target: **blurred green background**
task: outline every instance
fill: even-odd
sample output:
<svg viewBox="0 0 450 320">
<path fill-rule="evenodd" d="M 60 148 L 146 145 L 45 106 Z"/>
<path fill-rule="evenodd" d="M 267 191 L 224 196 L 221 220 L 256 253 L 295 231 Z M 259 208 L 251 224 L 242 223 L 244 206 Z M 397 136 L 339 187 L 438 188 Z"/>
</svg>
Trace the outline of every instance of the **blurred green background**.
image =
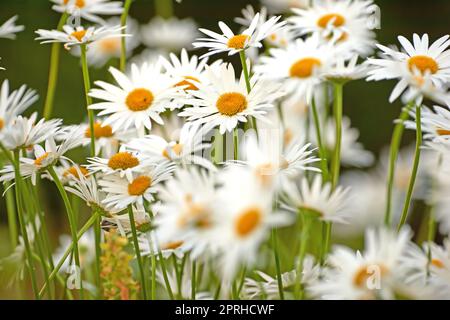
<svg viewBox="0 0 450 320">
<path fill-rule="evenodd" d="M 41 98 L 32 110 L 42 111 L 47 85 L 50 45 L 40 45 L 36 40 L 34 31 L 40 28 L 47 29 L 55 29 L 59 19 L 59 14 L 51 10 L 51 3 L 47 0 L 0 0 L 0 24 L 12 16 L 19 14 L 19 24 L 26 25 L 26 31 L 19 33 L 16 41 L 0 39 L 0 48 L 1 66 L 6 67 L 6 71 L 0 72 L 0 83 L 5 79 L 10 79 L 13 89 L 24 83 L 39 91 Z M 392 129 L 392 122 L 398 114 L 402 104 L 398 101 L 391 106 L 387 101 L 395 82 L 367 83 L 362 80 L 347 85 L 345 95 L 345 113 L 351 117 L 353 126 L 359 128 L 361 135 L 360 140 L 369 149 L 376 152 L 389 143 Z M 450 0 L 375 0 L 381 9 L 381 30 L 377 30 L 379 42 L 385 44 L 396 43 L 397 34 L 410 38 L 414 32 L 421 34 L 428 33 L 433 40 L 449 32 Z M 66 123 L 78 123 L 85 118 L 85 110 L 81 71 L 77 58 L 62 50 L 60 74 L 56 97 L 54 116 L 64 118 Z M 241 10 L 246 4 L 259 5 L 259 0 L 184 0 L 182 4 L 175 5 L 175 14 L 179 17 L 193 17 L 200 26 L 217 30 L 217 22 L 221 20 L 232 23 L 233 18 L 240 15 Z M 47 185 L 45 194 L 49 201 L 45 201 L 47 212 L 51 214 L 50 229 L 59 230 L 66 227 L 65 214 L 59 200 L 52 199 L 52 194 L 56 194 L 56 189 Z M 132 4 L 131 15 L 141 23 L 147 23 L 154 15 L 154 0 L 137 0 Z M 0 257 L 8 254 L 5 210 L 3 202 L 0 196 Z M 105 68 L 98 70 L 92 70 L 91 80 L 109 79 Z M 406 143 L 414 137 L 410 131 L 406 138 Z M 53 241 L 57 241 L 57 234 L 53 234 Z"/>
</svg>

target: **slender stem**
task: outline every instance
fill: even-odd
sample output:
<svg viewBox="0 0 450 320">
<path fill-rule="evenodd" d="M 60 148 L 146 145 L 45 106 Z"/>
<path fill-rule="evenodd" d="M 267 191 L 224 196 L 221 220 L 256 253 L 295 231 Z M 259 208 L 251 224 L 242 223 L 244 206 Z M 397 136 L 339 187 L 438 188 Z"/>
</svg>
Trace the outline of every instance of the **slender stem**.
<svg viewBox="0 0 450 320">
<path fill-rule="evenodd" d="M 282 281 L 281 265 L 278 250 L 278 238 L 277 229 L 273 229 L 272 232 L 272 243 L 274 254 L 275 263 L 277 276 L 277 281 L 279 293 L 280 300 L 284 300 L 283 279 Z"/>
<path fill-rule="evenodd" d="M 16 209 L 14 201 L 15 201 L 13 191 L 9 189 L 11 184 L 9 182 L 5 182 L 4 185 L 4 189 L 7 190 L 5 196 L 5 200 L 6 204 L 8 221 L 10 240 L 12 249 L 14 249 L 17 245 L 18 237 L 18 233 L 16 217 Z"/>
<path fill-rule="evenodd" d="M 15 193 L 17 213 L 18 213 L 19 224 L 24 242 L 25 246 L 25 251 L 28 263 L 28 267 L 30 275 L 32 285 L 32 289 L 36 299 L 39 299 L 39 295 L 37 290 L 36 272 L 35 267 L 33 261 L 33 257 L 31 245 L 29 241 L 28 234 L 26 227 L 23 210 L 22 203 L 22 178 L 20 172 L 20 158 L 19 151 L 15 151 L 15 161 L 12 161 L 14 167 L 15 175 Z"/>
<path fill-rule="evenodd" d="M 56 86 L 57 86 L 59 66 L 61 44 L 56 42 L 52 44 L 50 62 L 49 72 L 49 76 L 46 100 L 45 102 L 43 115 L 46 120 L 50 119 L 52 115 Z M 62 15 L 58 24 L 57 30 L 62 30 L 62 28 L 66 22 L 68 15 L 65 11 Z"/>
<path fill-rule="evenodd" d="M 326 254 L 328 253 L 330 244 L 332 227 L 332 223 L 323 221 L 322 224 L 323 239 L 320 260 L 321 265 L 323 265 L 325 261 Z"/>
<path fill-rule="evenodd" d="M 336 131 L 335 136 L 336 142 L 334 151 L 334 155 L 332 165 L 332 184 L 334 190 L 339 182 L 340 168 L 340 164 L 342 135 L 342 124 L 343 102 L 343 83 L 335 83 L 334 86 L 335 97 L 334 104 L 334 111 Z"/>
<path fill-rule="evenodd" d="M 249 93 L 250 93 L 252 88 L 250 78 L 250 73 L 247 65 L 246 56 L 245 50 L 241 50 L 239 54 L 243 72 L 244 74 L 247 91 Z M 250 123 L 254 130 L 255 129 L 257 132 L 256 122 L 255 118 L 252 117 Z"/>
<path fill-rule="evenodd" d="M 300 211 L 299 213 L 301 217 L 302 221 L 301 240 L 299 251 L 299 256 L 298 254 L 299 260 L 297 265 L 296 280 L 295 291 L 295 295 L 297 299 L 302 297 L 302 276 L 304 259 L 306 255 L 307 243 L 309 238 L 309 234 L 311 225 L 311 218 L 304 212 Z"/>
<path fill-rule="evenodd" d="M 121 41 L 121 47 L 120 66 L 120 70 L 125 73 L 126 65 L 126 57 L 127 53 L 126 44 L 126 37 L 122 36 Z M 125 27 L 127 24 L 127 21 L 130 7 L 133 0 L 126 0 L 124 6 L 123 12 L 121 16 L 121 27 Z M 126 32 L 126 27 L 122 30 L 122 34 L 123 36 Z"/>
<path fill-rule="evenodd" d="M 315 99 L 313 99 L 312 104 L 312 108 L 315 126 L 316 132 L 316 137 L 319 149 L 319 154 L 320 158 L 323 181 L 324 182 L 325 182 L 329 181 L 329 177 L 328 162 L 326 158 L 326 154 L 327 154 L 325 147 L 323 143 L 321 129 L 320 121 L 315 101 Z"/>
<path fill-rule="evenodd" d="M 403 108 L 398 121 L 395 126 L 391 140 L 390 151 L 389 167 L 388 172 L 387 189 L 386 202 L 386 208 L 385 213 L 384 222 L 386 226 L 390 226 L 391 222 L 392 193 L 394 184 L 395 172 L 395 168 L 398 155 L 403 134 L 404 130 L 404 123 L 409 117 L 409 113 L 412 107 L 411 103 Z"/>
<path fill-rule="evenodd" d="M 225 135 L 221 135 L 219 129 L 217 129 L 215 134 L 214 137 L 214 141 L 213 145 L 214 151 L 214 158 L 213 160 L 216 165 L 220 163 L 224 160 L 224 157 L 225 153 L 223 152 L 224 138 Z"/>
<path fill-rule="evenodd" d="M 42 296 L 45 289 L 46 289 L 47 283 L 48 283 L 54 279 L 58 274 L 65 261 L 66 261 L 68 257 L 73 250 L 75 243 L 76 242 L 72 242 L 66 250 L 56 266 L 50 274 L 49 278 L 44 284 L 39 293 L 40 296 Z M 77 234 L 77 238 L 76 236 L 77 241 L 79 241 L 83 235 L 95 222 L 99 215 L 98 211 L 94 213 Z"/>
<path fill-rule="evenodd" d="M 95 157 L 95 139 L 94 128 L 95 118 L 94 111 L 88 108 L 92 104 L 92 100 L 89 95 L 90 87 L 91 89 L 90 83 L 90 79 L 87 58 L 86 50 L 86 45 L 84 44 L 80 46 L 81 48 L 81 59 L 83 78 L 85 92 L 86 106 L 87 107 L 89 120 L 90 136 L 91 141 L 90 148 L 91 157 Z"/>
<path fill-rule="evenodd" d="M 408 189 L 401 218 L 397 229 L 399 232 L 406 221 L 410 206 L 412 196 L 417 175 L 420 159 L 422 140 L 421 115 L 421 106 L 416 104 L 416 144 L 414 161 Z"/>
<path fill-rule="evenodd" d="M 102 289 L 101 291 L 102 284 L 100 275 L 101 269 L 101 263 L 100 259 L 101 253 L 101 220 L 99 216 L 98 216 L 95 221 L 94 227 L 95 247 L 95 252 L 96 256 L 95 263 L 95 280 L 97 284 L 98 290 L 98 297 L 102 299 Z"/>
<path fill-rule="evenodd" d="M 167 270 L 162 252 L 160 248 L 158 248 L 158 256 L 162 271 L 163 277 L 166 287 L 166 289 L 171 300 L 173 300 L 175 299 L 168 277 Z"/>
<path fill-rule="evenodd" d="M 128 205 L 128 211 L 132 233 L 132 238 L 134 245 L 137 260 L 141 279 L 141 285 L 142 287 L 144 300 L 147 300 L 147 293 L 145 280 L 143 264 L 138 241 L 136 228 L 133 209 L 132 205 Z"/>
<path fill-rule="evenodd" d="M 75 263 L 80 273 L 80 277 L 82 275 L 78 243 L 77 232 L 77 228 L 75 222 L 75 215 L 71 203 L 67 194 L 58 176 L 53 167 L 49 167 L 48 171 L 57 187 L 60 194 L 63 200 L 67 212 L 69 223 L 72 238 L 73 246 L 73 250 Z M 80 282 L 80 296 L 82 300 L 84 295 L 83 290 L 82 279 Z"/>
<path fill-rule="evenodd" d="M 239 136 L 238 127 L 235 127 L 233 131 L 233 136 L 234 154 L 234 160 L 238 160 L 239 154 Z"/>
<path fill-rule="evenodd" d="M 196 294 L 196 284 L 197 280 L 196 276 L 197 276 L 196 264 L 195 260 L 192 261 L 191 274 L 191 299 L 194 300 L 195 300 Z"/>
<path fill-rule="evenodd" d="M 169 17 L 173 16 L 173 0 L 155 0 L 155 7 L 156 15 L 157 15 L 163 18 L 171 18 Z"/>
</svg>

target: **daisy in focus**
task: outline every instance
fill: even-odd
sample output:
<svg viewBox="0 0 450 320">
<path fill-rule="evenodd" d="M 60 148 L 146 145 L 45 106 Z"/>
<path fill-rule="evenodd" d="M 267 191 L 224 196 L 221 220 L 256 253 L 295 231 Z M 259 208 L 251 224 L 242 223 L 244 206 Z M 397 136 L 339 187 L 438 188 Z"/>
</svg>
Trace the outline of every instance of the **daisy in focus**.
<svg viewBox="0 0 450 320">
<path fill-rule="evenodd" d="M 73 16 L 78 16 L 91 22 L 102 24 L 105 22 L 99 15 L 120 15 L 123 10 L 121 1 L 99 0 L 51 0 L 54 4 L 52 9 L 58 12 L 62 13 L 66 12 Z"/>
</svg>

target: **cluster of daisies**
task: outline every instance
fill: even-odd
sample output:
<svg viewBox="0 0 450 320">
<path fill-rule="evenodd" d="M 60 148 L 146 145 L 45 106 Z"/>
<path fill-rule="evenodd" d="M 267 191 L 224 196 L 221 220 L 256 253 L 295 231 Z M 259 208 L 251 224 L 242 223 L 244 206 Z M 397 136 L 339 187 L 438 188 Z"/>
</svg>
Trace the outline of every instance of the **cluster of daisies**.
<svg viewBox="0 0 450 320">
<path fill-rule="evenodd" d="M 58 288 L 68 298 L 106 298 L 117 289 L 123 299 L 138 291 L 138 298 L 205 299 L 450 299 L 450 215 L 448 211 L 450 171 L 444 166 L 450 154 L 450 49 L 450 38 L 447 34 L 431 44 L 427 34 L 413 36 L 412 42 L 400 35 L 400 47 L 377 44 L 374 29 L 379 26 L 379 9 L 372 0 L 263 0 L 259 11 L 248 5 L 232 27 L 220 21 L 216 30 L 198 29 L 192 20 L 156 17 L 143 27 L 127 15 L 133 1 L 83 0 L 52 0 L 54 10 L 62 14 L 57 30 L 36 30 L 38 42 L 52 43 L 56 51 L 61 45 L 81 61 L 85 91 L 86 122 L 67 126 L 62 119 L 52 119 L 52 90 L 57 85 L 55 77 L 50 77 L 44 119 L 25 111 L 38 100 L 37 92 L 24 86 L 10 91 L 8 79 L 3 81 L 0 94 L 0 145 L 3 157 L 0 181 L 4 183 L 10 235 L 13 253 L 0 261 L 0 273 L 13 263 L 17 280 L 29 279 L 35 298 L 56 298 Z M 359 142 L 359 132 L 344 113 L 343 95 L 346 83 L 361 79 L 372 81 L 398 79 L 389 101 L 401 98 L 405 105 L 395 125 L 389 150 L 384 151 L 379 160 Z M 64 204 L 71 235 L 61 237 L 61 246 L 55 251 L 49 243 L 45 209 L 39 201 L 42 184 L 54 184 Z M 119 279 L 113 267 L 100 270 L 108 256 L 108 267 L 116 254 L 103 252 L 113 246 L 115 251 L 130 250 L 131 259 L 124 252 Z M 16 16 L 0 27 L 0 37 L 11 38 L 24 27 L 16 25 Z M 109 65 L 110 80 L 90 81 L 89 68 Z M 416 146 L 400 149 L 404 129 L 416 130 Z M 78 269 L 79 284 L 76 288 L 64 284 L 65 274 Z M 158 9 L 172 10 L 172 0 L 156 1 Z M 413 228 L 406 223 L 417 214 L 419 223 Z M 108 242 L 112 234 L 119 234 L 125 241 Z M 239 56 L 241 65 L 232 65 L 230 56 Z M 58 67 L 52 54 L 51 69 L 57 73 Z M 102 284 L 102 278 L 117 281 Z M 423 103 L 434 103 L 431 109 Z"/>
</svg>

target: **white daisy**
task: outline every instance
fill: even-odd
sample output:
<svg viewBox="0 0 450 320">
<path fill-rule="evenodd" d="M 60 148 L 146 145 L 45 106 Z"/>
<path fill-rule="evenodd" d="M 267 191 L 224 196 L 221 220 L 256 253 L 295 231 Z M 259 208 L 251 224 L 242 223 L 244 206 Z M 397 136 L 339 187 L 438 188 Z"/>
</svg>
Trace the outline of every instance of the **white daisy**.
<svg viewBox="0 0 450 320">
<path fill-rule="evenodd" d="M 125 237 L 131 233 L 132 231 L 129 214 L 125 211 L 114 213 L 110 213 L 110 216 L 103 217 L 102 222 L 102 228 L 108 232 L 112 229 L 117 229 L 121 235 Z M 140 232 L 144 232 L 151 228 L 151 224 L 150 215 L 146 211 L 144 207 L 139 205 L 133 207 L 133 211 L 136 230 Z"/>
<path fill-rule="evenodd" d="M 434 106 L 432 110 L 423 105 L 422 110 L 421 119 L 423 135 L 425 139 L 433 140 L 440 139 L 450 139 L 450 111 L 445 108 L 438 106 Z M 409 129 L 416 130 L 416 126 L 415 119 L 416 115 L 415 112 L 409 112 L 413 120 L 405 121 L 405 127 Z"/>
<path fill-rule="evenodd" d="M 98 81 L 94 83 L 102 89 L 92 89 L 89 96 L 105 101 L 92 104 L 89 108 L 95 110 L 101 110 L 98 116 L 106 116 L 103 125 L 111 125 L 114 132 L 120 129 L 126 130 L 133 127 L 139 130 L 145 128 L 152 129 L 152 120 L 160 124 L 164 124 L 159 114 L 169 108 L 173 109 L 180 106 L 179 102 L 173 101 L 181 96 L 179 88 L 174 86 L 173 80 L 161 73 L 161 68 L 160 64 L 156 64 L 152 65 L 144 64 L 140 67 L 134 64 L 131 67 L 131 72 L 129 76 L 112 67 L 109 70 L 113 76 L 118 85 L 112 85 L 103 81 Z"/>
<path fill-rule="evenodd" d="M 187 123 L 181 129 L 178 140 L 168 141 L 161 137 L 156 135 L 151 135 L 132 140 L 125 146 L 131 150 L 135 150 L 144 154 L 158 161 L 170 160 L 177 164 L 185 166 L 191 164 L 200 166 L 210 170 L 215 170 L 216 168 L 207 157 L 206 151 L 212 146 L 205 141 L 205 131 L 198 125 Z"/>
<path fill-rule="evenodd" d="M 273 48 L 269 50 L 270 56 L 261 57 L 260 64 L 255 67 L 255 72 L 265 79 L 283 82 L 283 89 L 297 98 L 306 96 L 307 103 L 311 102 L 314 90 L 316 86 L 323 82 L 323 76 L 331 64 L 333 57 L 333 51 L 331 47 L 320 43 L 316 35 L 305 40 L 299 39 L 289 45 L 285 48 Z"/>
<path fill-rule="evenodd" d="M 16 37 L 16 33 L 23 31 L 25 28 L 24 26 L 18 25 L 15 24 L 18 18 L 18 16 L 16 15 L 8 20 L 2 25 L 0 27 L 0 38 L 15 39 Z"/>
<path fill-rule="evenodd" d="M 258 12 L 254 17 L 249 27 L 239 34 L 234 34 L 230 28 L 224 22 L 219 22 L 219 26 L 223 34 L 219 34 L 206 29 L 199 29 L 201 32 L 210 37 L 197 39 L 198 40 L 192 44 L 197 48 L 208 48 L 209 52 L 202 56 L 204 57 L 223 52 L 228 52 L 228 55 L 233 55 L 243 50 L 245 50 L 251 47 L 256 48 L 262 48 L 262 43 L 261 42 L 271 34 L 284 27 L 286 22 L 279 22 L 281 16 L 271 18 L 263 23 L 260 23 L 260 15 Z"/>
<path fill-rule="evenodd" d="M 237 126 L 239 122 L 247 122 L 249 117 L 253 117 L 257 119 L 264 119 L 268 109 L 273 108 L 273 103 L 284 94 L 280 89 L 281 84 L 261 80 L 257 77 L 252 77 L 250 81 L 252 89 L 250 93 L 247 92 L 246 84 L 244 75 L 242 74 L 239 81 L 236 81 L 234 67 L 230 64 L 222 64 L 221 68 L 207 69 L 207 75 L 209 79 L 210 85 L 198 84 L 199 91 L 190 91 L 192 98 L 187 98 L 185 104 L 194 106 L 184 110 L 178 115 L 187 117 L 188 121 L 195 121 L 203 124 L 207 124 L 208 128 L 219 127 L 220 133 L 230 132 Z"/>
<path fill-rule="evenodd" d="M 317 214 L 320 220 L 341 223 L 346 223 L 348 219 L 348 209 L 350 205 L 349 188 L 338 186 L 333 192 L 331 183 L 322 184 L 322 180 L 321 175 L 316 174 L 311 185 L 306 177 L 301 180 L 299 188 L 294 182 L 285 183 L 281 197 L 282 208 L 291 212 L 298 213 L 305 210 L 312 213 Z"/>
<path fill-rule="evenodd" d="M 368 59 L 368 63 L 374 67 L 368 72 L 369 76 L 366 80 L 373 80 L 377 81 L 381 80 L 400 79 L 389 98 L 391 102 L 398 98 L 411 84 L 410 77 L 417 77 L 418 72 L 423 76 L 428 76 L 433 85 L 438 88 L 445 87 L 450 80 L 450 55 L 447 49 L 450 45 L 449 35 L 441 37 L 430 46 L 428 34 L 424 34 L 421 39 L 420 35 L 414 34 L 413 39 L 414 45 L 403 36 L 397 37 L 404 51 L 399 51 L 380 45 L 377 46 L 382 50 L 383 54 L 382 58 L 378 59 L 372 58 Z"/>
<path fill-rule="evenodd" d="M 366 63 L 358 64 L 358 55 L 353 55 L 348 61 L 342 57 L 337 57 L 335 63 L 326 74 L 326 78 L 332 81 L 336 82 L 346 82 L 352 80 L 356 80 L 364 78 L 367 76 L 368 69 L 368 65 Z"/>
<path fill-rule="evenodd" d="M 122 3 L 121 1 L 99 0 L 51 0 L 54 4 L 52 8 L 54 10 L 62 13 L 66 12 L 73 16 L 78 16 L 89 21 L 96 23 L 103 24 L 105 21 L 98 15 L 119 15 L 123 12 Z"/>
<path fill-rule="evenodd" d="M 74 27 L 67 25 L 63 26 L 63 31 L 53 30 L 48 30 L 40 29 L 35 32 L 39 35 L 35 40 L 41 41 L 41 44 L 52 43 L 57 42 L 64 43 L 64 47 L 68 50 L 73 46 L 78 46 L 84 44 L 90 44 L 97 41 L 124 37 L 128 37 L 128 35 L 121 32 L 125 27 L 118 26 L 110 27 L 103 26 L 97 27 L 88 27 L 87 29 L 82 26 Z"/>
<path fill-rule="evenodd" d="M 331 43 L 334 45 L 337 51 L 347 57 L 354 53 L 366 56 L 371 53 L 375 43 L 375 33 L 370 30 L 374 27 L 368 23 L 373 22 L 375 8 L 372 0 L 314 0 L 312 5 L 305 9 L 293 9 L 294 15 L 288 19 L 296 33 L 300 35 L 311 34 L 319 35 L 321 41 Z"/>
<path fill-rule="evenodd" d="M 304 8 L 309 6 L 310 2 L 310 0 L 261 0 L 262 5 L 263 5 L 268 8 L 269 12 L 271 12 L 275 14 L 280 13 L 287 13 L 289 12 L 291 8 Z"/>
<path fill-rule="evenodd" d="M 166 20 L 160 17 L 155 17 L 146 25 L 141 28 L 141 32 L 142 42 L 146 45 L 152 48 L 162 48 L 168 51 L 180 51 L 184 48 L 192 48 L 192 43 L 198 35 L 197 25 L 193 19 L 183 19 L 181 20 L 175 17 Z"/>
<path fill-rule="evenodd" d="M 124 209 L 129 205 L 134 204 L 143 205 L 144 200 L 151 202 L 154 200 L 153 194 L 157 191 L 156 185 L 170 178 L 175 167 L 167 161 L 154 166 L 148 167 L 141 173 L 134 173 L 131 180 L 122 178 L 118 175 L 106 175 L 99 180 L 99 184 L 103 190 L 107 195 L 103 202 L 107 207 L 111 207 L 117 209 Z"/>
</svg>

